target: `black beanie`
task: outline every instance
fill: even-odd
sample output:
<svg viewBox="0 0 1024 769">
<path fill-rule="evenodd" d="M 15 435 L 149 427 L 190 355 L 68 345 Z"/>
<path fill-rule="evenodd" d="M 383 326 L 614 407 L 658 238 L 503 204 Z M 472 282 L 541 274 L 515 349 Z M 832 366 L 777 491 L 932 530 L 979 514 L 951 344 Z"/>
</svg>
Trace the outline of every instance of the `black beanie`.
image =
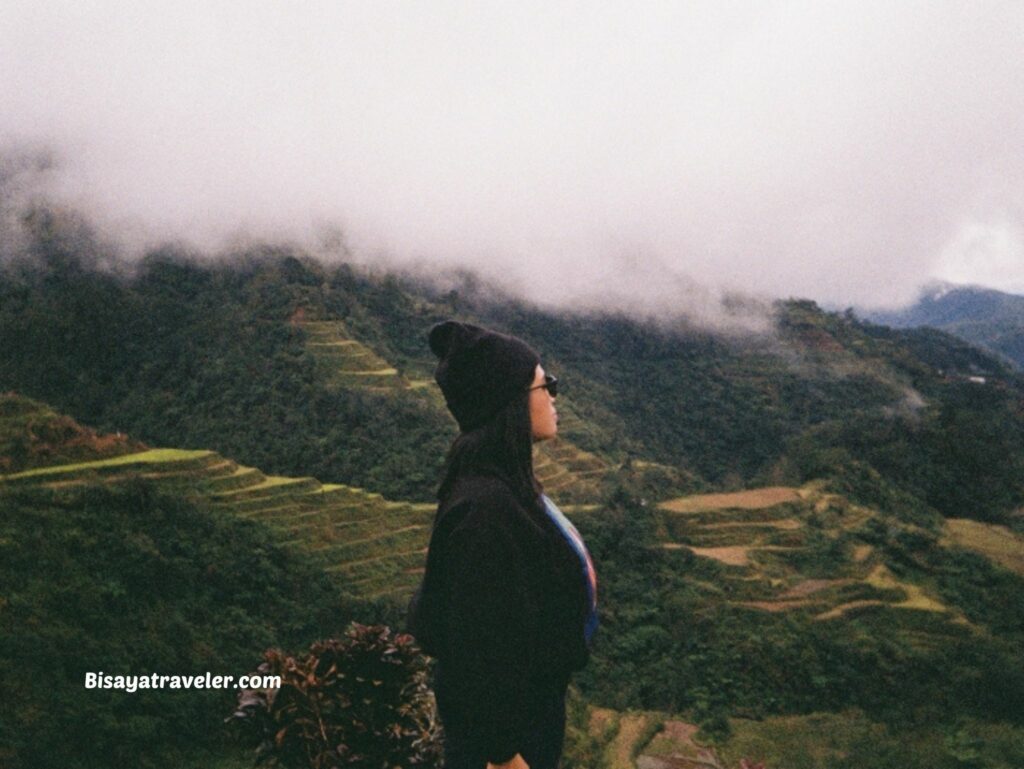
<svg viewBox="0 0 1024 769">
<path fill-rule="evenodd" d="M 494 332 L 472 325 L 449 320 L 435 325 L 429 333 L 429 346 L 439 360 L 434 377 L 442 391 L 449 409 L 457 421 L 462 432 L 467 432 L 485 424 L 518 393 L 527 389 L 533 381 L 536 367 L 540 362 L 539 354 L 524 342 L 514 337 Z"/>
</svg>

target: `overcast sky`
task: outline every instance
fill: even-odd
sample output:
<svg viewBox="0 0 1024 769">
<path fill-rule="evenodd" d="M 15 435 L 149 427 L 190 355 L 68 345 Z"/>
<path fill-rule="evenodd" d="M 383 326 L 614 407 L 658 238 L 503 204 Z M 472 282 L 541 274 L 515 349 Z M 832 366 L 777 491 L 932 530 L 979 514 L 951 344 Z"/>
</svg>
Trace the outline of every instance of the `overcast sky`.
<svg viewBox="0 0 1024 769">
<path fill-rule="evenodd" d="M 0 4 L 0 147 L 53 147 L 59 163 L 49 191 L 82 206 L 137 245 L 173 236 L 212 248 L 241 233 L 317 241 L 340 228 L 359 260 L 473 265 L 510 281 L 541 301 L 614 294 L 663 306 L 679 301 L 709 302 L 723 290 L 810 297 L 829 304 L 883 306 L 910 300 L 921 283 L 937 277 L 1024 292 L 1024 2 L 1011 2 L 621 2 L 232 2 L 64 2 L 5 0 Z"/>
</svg>

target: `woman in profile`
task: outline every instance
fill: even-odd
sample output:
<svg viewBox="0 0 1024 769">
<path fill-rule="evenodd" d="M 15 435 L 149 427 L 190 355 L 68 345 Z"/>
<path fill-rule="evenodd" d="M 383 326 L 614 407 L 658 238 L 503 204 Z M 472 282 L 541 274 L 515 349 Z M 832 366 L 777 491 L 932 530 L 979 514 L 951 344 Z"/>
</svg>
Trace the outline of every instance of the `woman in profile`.
<svg viewBox="0 0 1024 769">
<path fill-rule="evenodd" d="M 578 532 L 544 493 L 533 472 L 532 443 L 552 438 L 557 434 L 556 378 L 545 373 L 537 353 L 520 339 L 448 320 L 432 328 L 428 343 L 439 360 L 434 376 L 461 431 L 448 453 L 423 581 L 410 607 L 410 628 L 424 650 L 437 658 L 434 687 L 445 736 L 445 769 L 556 769 L 561 753 L 565 726 L 565 695 L 571 673 L 584 665 L 596 623 L 596 579 L 591 559 Z"/>
</svg>

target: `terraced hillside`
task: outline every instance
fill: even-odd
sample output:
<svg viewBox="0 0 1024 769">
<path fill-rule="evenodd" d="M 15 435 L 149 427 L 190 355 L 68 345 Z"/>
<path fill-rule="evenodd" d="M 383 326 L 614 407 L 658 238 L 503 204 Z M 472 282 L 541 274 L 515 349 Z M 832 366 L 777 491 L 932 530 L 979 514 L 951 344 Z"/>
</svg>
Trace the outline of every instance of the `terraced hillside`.
<svg viewBox="0 0 1024 769">
<path fill-rule="evenodd" d="M 1004 526 L 965 519 L 947 519 L 944 529 L 944 541 L 949 545 L 959 547 L 980 554 L 1019 575 L 1024 576 L 1024 536 Z"/>
<path fill-rule="evenodd" d="M 416 585 L 422 566 L 435 504 L 389 501 L 379 494 L 340 484 L 323 484 L 311 477 L 268 476 L 255 468 L 243 466 L 208 450 L 153 449 L 100 460 L 51 466 L 0 476 L 0 482 L 11 485 L 40 484 L 53 488 L 98 481 L 112 483 L 136 477 L 159 481 L 162 486 L 205 499 L 216 508 L 269 525 L 280 531 L 284 542 L 310 553 L 356 597 L 407 599 Z M 575 501 L 597 493 L 596 479 L 607 469 L 600 459 L 567 444 L 539 450 L 538 470 L 549 493 L 571 492 L 567 499 Z"/>
<path fill-rule="evenodd" d="M 342 320 L 307 320 L 305 312 L 297 312 L 290 321 L 307 334 L 306 348 L 317 358 L 319 372 L 330 387 L 352 387 L 382 391 L 402 389 L 423 390 L 433 393 L 439 407 L 444 408 L 443 399 L 435 383 L 428 379 L 407 379 L 369 347 L 355 339 Z M 584 451 L 565 438 L 561 438 L 552 444 L 541 444 L 536 451 L 536 473 L 547 490 L 575 501 L 594 500 L 600 495 L 600 482 L 609 469 L 607 463 L 595 454 Z M 562 428 L 585 430 L 586 426 L 569 407 L 563 409 Z"/>
<path fill-rule="evenodd" d="M 691 769 L 695 767 L 721 767 L 713 751 L 700 746 L 692 740 L 698 727 L 681 721 L 666 720 L 665 714 L 646 711 L 621 712 L 599 707 L 589 707 L 587 731 L 598 747 L 601 765 L 607 769 Z"/>
<path fill-rule="evenodd" d="M 314 556 L 347 594 L 357 598 L 381 598 L 406 601 L 416 584 L 423 562 L 434 505 L 387 501 L 381 495 L 339 484 L 322 484 L 312 477 L 296 478 L 268 476 L 254 468 L 242 466 L 209 450 L 154 449 L 105 459 L 39 468 L 19 473 L 0 475 L 0 485 L 14 486 L 40 484 L 54 489 L 92 482 L 115 483 L 133 478 L 156 480 L 162 487 L 204 499 L 217 509 L 266 524 L 279 532 L 282 541 Z"/>
<path fill-rule="evenodd" d="M 419 580 L 435 504 L 394 501 L 353 486 L 320 483 L 316 478 L 268 475 L 207 450 L 148 449 L 124 436 L 100 435 L 30 399 L 9 393 L 0 399 L 0 436 L 11 449 L 3 454 L 13 471 L 0 475 L 0 485 L 41 484 L 56 489 L 91 482 L 115 483 L 136 477 L 158 481 L 164 488 L 202 499 L 218 509 L 267 524 L 280 532 L 281 540 L 312 555 L 355 598 L 377 598 L 405 602 Z M 598 483 L 607 466 L 603 461 L 563 440 L 554 445 L 539 445 L 537 465 L 548 491 L 561 501 L 570 503 L 595 500 L 599 492 Z M 23 455 L 31 458 L 16 466 L 9 463 Z"/>
<path fill-rule="evenodd" d="M 969 632 L 971 625 L 956 607 L 947 606 L 925 586 L 898 579 L 862 535 L 868 523 L 879 516 L 877 512 L 825 491 L 820 484 L 812 483 L 799 488 L 773 487 L 733 493 L 692 496 L 662 503 L 662 549 L 687 550 L 699 557 L 712 559 L 730 568 L 724 570 L 725 584 L 708 586 L 729 604 L 761 612 L 798 612 L 818 622 L 836 621 L 868 611 L 889 611 L 892 622 L 905 629 L 904 638 L 913 645 L 934 645 L 946 637 Z"/>
<path fill-rule="evenodd" d="M 697 725 L 659 711 L 631 711 L 621 712 L 606 708 L 592 706 L 587 708 L 586 732 L 603 769 L 718 769 L 754 767 L 759 753 L 740 754 L 739 759 L 727 762 L 721 757 L 722 750 L 711 746 L 706 739 L 702 739 Z"/>
<path fill-rule="evenodd" d="M 553 441 L 539 444 L 535 447 L 534 469 L 546 492 L 576 501 L 595 500 L 600 496 L 600 483 L 610 469 L 607 463 L 596 455 L 585 451 L 564 438 L 558 438 Z"/>
<path fill-rule="evenodd" d="M 408 383 L 393 366 L 379 356 L 370 348 L 356 340 L 341 320 L 306 320 L 300 315 L 291 321 L 306 333 L 306 347 L 316 358 L 319 371 L 328 387 L 353 387 L 377 390 L 389 390 L 409 387 Z"/>
</svg>

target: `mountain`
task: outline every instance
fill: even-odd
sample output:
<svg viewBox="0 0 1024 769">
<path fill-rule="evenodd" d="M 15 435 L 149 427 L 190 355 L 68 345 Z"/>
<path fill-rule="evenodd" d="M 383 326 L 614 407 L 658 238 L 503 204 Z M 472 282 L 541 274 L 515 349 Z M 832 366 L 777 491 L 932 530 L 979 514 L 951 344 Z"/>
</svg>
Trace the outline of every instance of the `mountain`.
<svg viewBox="0 0 1024 769">
<path fill-rule="evenodd" d="M 593 503 L 621 482 L 648 483 L 665 494 L 764 484 L 794 485 L 829 476 L 870 495 L 887 494 L 891 504 L 1010 524 L 1007 516 L 1024 502 L 1024 420 L 1018 410 L 1024 380 L 1005 362 L 941 332 L 924 329 L 896 330 L 823 311 L 811 302 L 791 300 L 765 308 L 766 330 L 743 336 L 718 334 L 684 319 L 640 320 L 609 312 L 565 313 L 538 308 L 469 282 L 442 290 L 415 278 L 318 263 L 296 250 L 262 247 L 218 261 L 163 248 L 128 268 L 94 268 L 83 256 L 99 249 L 60 235 L 60 220 L 38 216 L 35 249 L 0 268 L 0 386 L 21 393 L 107 433 L 126 433 L 149 445 L 204 448 L 277 476 L 303 476 L 372 490 L 393 499 L 431 502 L 455 427 L 431 378 L 434 362 L 424 339 L 431 324 L 452 316 L 518 334 L 535 345 L 565 385 L 559 397 L 562 431 L 557 445 L 541 447 L 542 477 L 563 501 Z"/>
<path fill-rule="evenodd" d="M 924 290 L 916 303 L 902 310 L 890 312 L 863 313 L 864 317 L 878 323 L 900 328 L 927 326 L 947 331 L 965 340 L 998 354 L 1011 361 L 1019 368 L 1024 368 L 1024 296 L 1002 292 L 977 286 L 965 286 L 946 283 L 935 283 Z"/>
<path fill-rule="evenodd" d="M 182 757 L 188 744 L 217 749 L 216 729 L 231 697 L 176 701 L 87 696 L 76 677 L 89 667 L 190 672 L 215 664 L 247 673 L 269 644 L 297 648 L 349 618 L 398 624 L 422 566 L 437 476 L 455 429 L 434 383 L 425 334 L 432 323 L 450 316 L 520 335 L 542 352 L 546 368 L 560 376 L 561 438 L 538 447 L 535 462 L 546 487 L 576 521 L 599 564 L 602 629 L 571 713 L 569 766 L 676 766 L 708 749 L 732 767 L 744 756 L 812 768 L 1024 764 L 1024 623 L 1024 378 L 1002 359 L 937 329 L 893 329 L 795 299 L 763 307 L 763 330 L 744 335 L 696 326 L 685 317 L 639 320 L 615 312 L 559 313 L 502 294 L 469 278 L 447 283 L 316 261 L 296 249 L 256 247 L 220 260 L 164 248 L 129 266 L 104 257 L 98 243 L 65 233 L 60 217 L 37 215 L 31 249 L 0 266 L 0 391 L 15 392 L 0 399 L 0 585 L 0 665 L 20 705 L 0 729 L 0 761 L 10 766 L 113 765 L 130 754 L 136 764 L 210 765 Z"/>
<path fill-rule="evenodd" d="M 772 487 L 643 501 L 622 490 L 596 505 L 568 506 L 601 565 L 602 639 L 579 682 L 589 702 L 577 700 L 570 730 L 571 760 L 629 761 L 639 755 L 652 767 L 669 757 L 770 756 L 783 766 L 792 754 L 822 752 L 816 725 L 826 718 L 845 725 L 821 756 L 853 756 L 851 766 L 875 766 L 880 751 L 915 743 L 922 767 L 936 760 L 936 733 L 921 725 L 975 718 L 978 733 L 1021 712 L 1020 641 L 1024 639 L 1024 537 L 1001 526 L 963 519 L 904 521 L 885 508 L 858 504 L 817 480 L 799 487 Z M 105 766 L 104 757 L 145 752 L 147 761 L 208 762 L 196 749 L 225 750 L 212 726 L 231 698 L 224 692 L 162 708 L 159 692 L 133 699 L 83 697 L 77 679 L 94 665 L 108 671 L 186 667 L 243 669 L 257 660 L 261 645 L 297 643 L 352 616 L 397 622 L 422 569 L 432 506 L 390 501 L 359 489 L 264 474 L 208 451 L 163 447 L 0 475 L 0 507 L 5 511 L 2 541 L 16 557 L 5 560 L 0 667 L 18 695 L 11 766 L 57 764 L 68 757 L 56 746 L 41 763 L 31 744 L 55 744 L 30 714 L 44 707 L 61 714 L 54 721 L 80 766 Z M 42 405 L 11 394 L 1 399 L 2 413 L 51 413 Z M 107 714 L 84 749 L 77 736 L 85 708 Z M 25 420 L 0 420 L 0 435 L 13 444 Z M 1003 734 L 1011 751 L 1024 748 L 1024 727 Z M 139 707 L 156 711 L 144 729 L 136 714 Z M 65 586 L 55 595 L 52 574 L 57 570 Z M 59 610 L 58 594 L 75 602 Z"/>
<path fill-rule="evenodd" d="M 42 423 L 56 427 L 45 442 L 53 462 L 80 461 L 61 465 L 36 464 L 33 469 L 0 476 L 0 670 L 8 689 L 0 735 L 0 765 L 14 769 L 75 765 L 85 767 L 206 765 L 231 751 L 216 717 L 234 703 L 231 691 L 168 692 L 142 689 L 132 693 L 85 688 L 87 672 L 116 675 L 249 673 L 267 646 L 300 644 L 341 630 L 352 614 L 319 566 L 280 543 L 280 536 L 239 516 L 220 514 L 170 487 L 174 467 L 198 469 L 207 460 L 204 451 L 143 450 L 128 439 L 98 434 L 40 404 L 13 395 L 0 396 L 0 446 L 32 445 Z M 83 435 L 100 446 L 91 460 L 82 456 Z M 118 444 L 127 451 L 110 455 L 109 446 Z"/>
</svg>

